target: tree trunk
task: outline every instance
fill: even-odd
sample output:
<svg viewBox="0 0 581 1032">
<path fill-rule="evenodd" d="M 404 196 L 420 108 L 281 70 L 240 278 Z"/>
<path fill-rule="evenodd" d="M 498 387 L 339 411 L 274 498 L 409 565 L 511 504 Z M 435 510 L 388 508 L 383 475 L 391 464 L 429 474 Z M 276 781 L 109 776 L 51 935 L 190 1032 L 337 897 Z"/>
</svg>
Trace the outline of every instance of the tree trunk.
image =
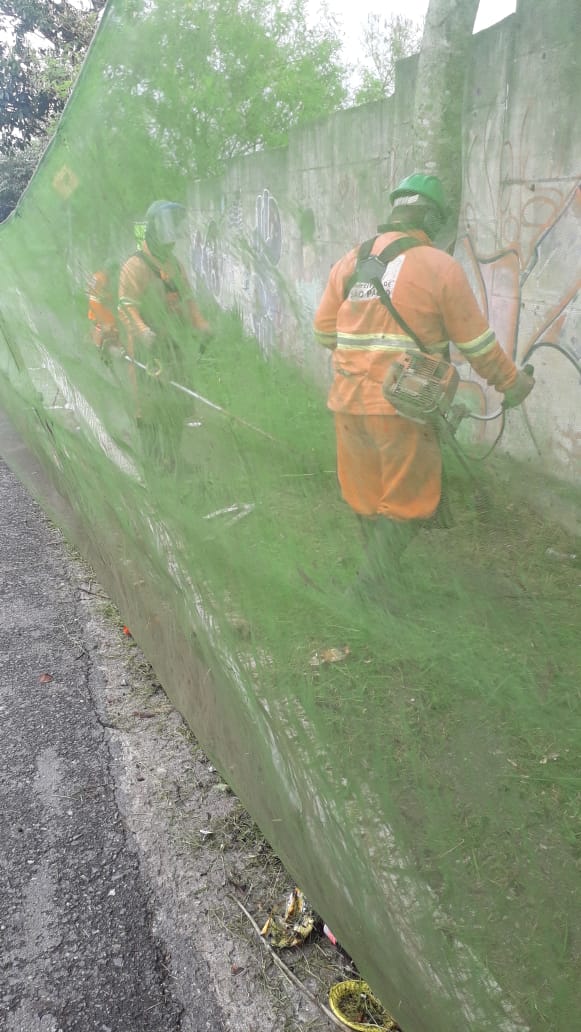
<svg viewBox="0 0 581 1032">
<path fill-rule="evenodd" d="M 451 222 L 456 226 L 461 196 L 462 180 L 462 111 L 465 73 L 470 53 L 473 28 L 480 0 L 430 0 L 427 14 L 419 59 L 414 108 L 414 170 L 439 175 L 443 182 L 451 211 Z"/>
</svg>

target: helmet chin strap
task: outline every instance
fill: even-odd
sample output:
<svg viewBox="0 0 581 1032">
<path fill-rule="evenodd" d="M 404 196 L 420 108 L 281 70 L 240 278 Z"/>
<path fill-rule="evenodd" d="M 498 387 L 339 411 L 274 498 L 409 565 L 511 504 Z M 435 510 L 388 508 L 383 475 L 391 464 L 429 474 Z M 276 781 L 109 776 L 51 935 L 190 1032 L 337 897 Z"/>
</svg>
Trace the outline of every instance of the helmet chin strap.
<svg viewBox="0 0 581 1032">
<path fill-rule="evenodd" d="M 400 220 L 396 212 L 392 213 L 392 216 L 387 223 L 382 224 L 377 227 L 379 233 L 395 231 L 409 232 L 415 230 L 423 231 L 430 239 L 434 238 L 443 225 L 443 219 L 439 212 L 434 208 L 428 208 L 423 217 L 417 224 L 409 223 L 405 218 Z M 411 207 L 406 210 L 410 211 Z"/>
<path fill-rule="evenodd" d="M 424 230 L 431 240 L 436 236 L 439 231 L 443 226 L 444 220 L 440 213 L 434 208 L 430 208 L 426 213 L 424 220 Z"/>
</svg>

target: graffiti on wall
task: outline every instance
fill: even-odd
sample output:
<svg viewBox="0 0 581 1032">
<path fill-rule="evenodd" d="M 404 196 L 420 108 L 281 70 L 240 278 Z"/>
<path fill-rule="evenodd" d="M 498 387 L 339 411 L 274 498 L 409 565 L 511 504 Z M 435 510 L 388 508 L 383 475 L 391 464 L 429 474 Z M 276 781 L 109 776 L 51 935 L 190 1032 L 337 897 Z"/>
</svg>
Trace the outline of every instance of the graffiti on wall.
<svg viewBox="0 0 581 1032">
<path fill-rule="evenodd" d="M 203 284 L 217 302 L 224 308 L 233 308 L 238 311 L 246 329 L 256 337 L 263 354 L 268 355 L 279 345 L 282 328 L 284 303 L 281 276 L 279 266 L 283 251 L 283 232 L 279 205 L 269 189 L 265 188 L 256 195 L 251 225 L 245 225 L 241 195 L 238 191 L 231 200 L 223 199 L 221 225 L 227 230 L 221 229 L 216 218 L 210 221 L 205 230 L 197 229 L 193 237 L 190 260 L 191 270 L 196 281 Z"/>
<path fill-rule="evenodd" d="M 522 364 L 541 346 L 557 346 L 581 376 L 581 338 L 572 327 L 580 315 L 577 303 L 581 286 L 581 176 L 571 176 L 560 164 L 558 155 L 550 155 L 551 167 L 542 178 L 532 172 L 530 155 L 536 152 L 532 107 L 529 103 L 520 122 L 518 137 L 504 140 L 499 148 L 491 141 L 502 138 L 503 110 L 490 106 L 481 132 L 473 129 L 467 150 L 463 217 L 467 232 L 463 242 L 464 258 L 472 272 L 474 285 L 502 344 L 515 360 Z"/>
<path fill-rule="evenodd" d="M 581 311 L 577 303 L 581 290 L 581 267 L 577 257 L 581 250 L 581 182 L 573 188 L 552 220 L 542 228 L 529 253 L 524 253 L 514 244 L 492 255 L 479 254 L 469 233 L 463 241 L 466 259 L 472 267 L 472 278 L 476 284 L 481 303 L 505 348 L 512 358 L 521 365 L 530 360 L 541 347 L 556 348 L 569 362 L 581 379 Z M 526 205 L 522 214 L 526 219 Z"/>
<path fill-rule="evenodd" d="M 283 301 L 280 280 L 277 270 L 282 254 L 282 224 L 278 203 L 268 189 L 264 189 L 256 198 L 255 207 L 255 217 L 252 235 L 252 269 L 250 279 L 250 314 L 252 330 L 264 355 L 270 354 L 276 346 L 282 327 Z"/>
<path fill-rule="evenodd" d="M 193 275 L 198 282 L 203 281 L 207 289 L 215 299 L 219 299 L 222 282 L 222 264 L 223 258 L 216 221 L 211 221 L 208 226 L 204 237 L 199 230 L 195 232 L 191 250 L 191 267 Z"/>
<path fill-rule="evenodd" d="M 543 407 L 547 427 L 558 422 L 560 429 L 551 432 L 553 449 L 566 449 L 566 459 L 581 463 L 581 439 L 570 441 L 571 425 L 575 420 L 574 397 L 569 389 L 571 382 L 581 382 L 581 175 L 573 176 L 558 154 L 547 154 L 543 174 L 539 174 L 538 120 L 533 120 L 532 101 L 525 110 L 517 133 L 495 146 L 494 140 L 503 140 L 505 108 L 492 105 L 480 127 L 472 130 L 467 150 L 463 216 L 465 230 L 457 251 L 483 308 L 503 347 L 519 366 L 531 362 L 542 369 L 542 386 L 532 400 L 540 415 Z M 561 403 L 555 412 L 560 383 L 567 386 L 567 412 Z M 467 379 L 476 388 L 473 374 L 467 373 Z M 482 404 L 486 404 L 485 392 L 481 392 Z M 535 155 L 535 169 L 529 156 Z"/>
</svg>

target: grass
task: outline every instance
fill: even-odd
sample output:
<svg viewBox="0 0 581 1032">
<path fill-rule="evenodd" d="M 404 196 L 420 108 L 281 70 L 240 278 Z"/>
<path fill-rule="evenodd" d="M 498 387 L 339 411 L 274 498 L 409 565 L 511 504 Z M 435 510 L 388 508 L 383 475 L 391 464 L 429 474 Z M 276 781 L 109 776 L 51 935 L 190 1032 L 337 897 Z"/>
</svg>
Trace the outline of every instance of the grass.
<svg viewBox="0 0 581 1032">
<path fill-rule="evenodd" d="M 213 372 L 224 391 L 220 401 L 250 419 L 249 401 L 260 411 L 263 427 L 288 444 L 285 453 L 243 431 L 213 424 L 208 477 L 201 476 L 197 498 L 203 509 L 244 498 L 256 506 L 251 518 L 209 532 L 194 565 L 211 585 L 215 612 L 222 620 L 226 595 L 251 628 L 249 651 L 267 657 L 256 674 L 263 697 L 299 701 L 321 752 L 347 770 L 360 769 L 401 844 L 437 895 L 443 919 L 485 962 L 529 1019 L 544 1022 L 579 1003 L 571 975 L 580 961 L 576 937 L 565 930 L 581 924 L 578 889 L 581 866 L 581 784 L 577 760 L 581 722 L 580 657 L 575 610 L 581 585 L 581 571 L 571 564 L 553 561 L 546 549 L 575 553 L 577 546 L 565 531 L 544 522 L 489 470 L 482 476 L 494 505 L 483 521 L 471 506 L 471 486 L 457 474 L 451 477 L 456 528 L 419 536 L 404 564 L 405 606 L 398 616 L 350 609 L 340 601 L 341 591 L 361 559 L 361 545 L 352 518 L 340 501 L 334 479 L 323 471 L 333 467 L 331 429 L 323 414 L 297 397 L 306 385 L 288 382 L 283 396 L 278 370 L 258 369 L 283 407 L 265 405 L 257 381 L 232 391 L 243 373 L 252 380 L 247 363 L 229 380 L 218 358 Z M 350 656 L 346 662 L 311 669 L 308 659 L 319 647 L 349 644 Z M 195 538 L 194 500 L 182 533 L 189 542 Z M 287 730 L 295 723 L 286 708 Z"/>
<path fill-rule="evenodd" d="M 581 992 L 574 976 L 580 961 L 581 783 L 577 762 L 581 722 L 580 649 L 576 614 L 581 588 L 581 569 L 552 559 L 546 551 L 579 552 L 578 545 L 565 530 L 538 516 L 524 499 L 526 471 L 506 460 L 485 465 L 480 476 L 493 502 L 485 520 L 474 508 L 473 486 L 453 467 L 450 487 L 457 526 L 447 531 L 422 532 L 407 553 L 400 576 L 390 587 L 400 607 L 393 613 L 347 603 L 342 594 L 360 564 L 364 550 L 352 515 L 341 501 L 334 476 L 333 425 L 319 392 L 276 355 L 267 364 L 229 316 L 224 318 L 211 351 L 184 372 L 199 393 L 275 438 L 274 442 L 195 401 L 191 409 L 204 425 L 185 432 L 180 478 L 142 466 L 150 501 L 173 547 L 176 563 L 191 579 L 250 688 L 245 706 L 264 714 L 301 798 L 302 826 L 287 800 L 277 800 L 292 833 L 281 820 L 277 851 L 292 856 L 297 850 L 316 883 L 322 849 L 331 851 L 323 862 L 360 900 L 371 898 L 391 869 L 379 846 L 387 826 L 392 830 L 401 858 L 432 889 L 433 911 L 426 905 L 426 950 L 441 958 L 442 944 L 460 939 L 485 965 L 534 1028 L 562 1029 L 581 1004 Z M 130 540 L 142 533 L 137 501 L 118 505 L 116 514 Z M 354 933 L 354 955 L 382 932 L 373 927 L 374 909 L 368 902 L 364 928 Z M 313 667 L 309 660 L 318 649 L 348 645 L 346 661 Z M 222 680 L 225 665 L 199 627 L 197 645 Z M 111 384 L 92 381 L 93 404 L 107 414 Z M 340 812 L 349 851 L 329 827 Z M 224 834 L 252 837 L 240 816 Z M 269 744 L 256 740 L 257 770 Z M 322 805 L 329 825 L 314 837 Z M 252 508 L 242 513 L 211 514 L 241 504 Z M 186 608 L 167 619 L 187 622 Z M 246 784 L 246 798 L 251 809 L 253 785 Z"/>
</svg>

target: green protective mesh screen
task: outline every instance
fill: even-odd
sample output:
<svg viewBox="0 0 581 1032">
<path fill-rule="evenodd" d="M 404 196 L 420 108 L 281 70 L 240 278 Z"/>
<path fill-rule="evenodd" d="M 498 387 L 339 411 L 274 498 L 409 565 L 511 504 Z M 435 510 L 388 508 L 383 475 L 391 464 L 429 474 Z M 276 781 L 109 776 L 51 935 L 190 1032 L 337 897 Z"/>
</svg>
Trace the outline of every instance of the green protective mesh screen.
<svg viewBox="0 0 581 1032">
<path fill-rule="evenodd" d="M 529 469 L 505 454 L 467 470 L 450 446 L 445 449 L 453 528 L 420 530 L 385 587 L 392 606 L 364 605 L 348 590 L 365 560 L 365 535 L 336 485 L 334 424 L 325 404 L 327 369 L 308 329 L 321 282 L 308 273 L 317 229 L 312 207 L 285 203 L 293 173 L 277 151 L 235 164 L 236 189 L 224 198 L 209 181 L 195 184 L 195 155 L 215 138 L 211 115 L 192 111 L 189 89 L 199 65 L 192 27 L 200 5 L 146 0 L 110 3 L 56 137 L 15 215 L 1 229 L 0 389 L 2 406 L 47 477 L 28 475 L 19 449 L 10 450 L 10 461 L 91 560 L 170 695 L 304 891 L 406 1032 L 574 1028 L 581 1008 L 579 954 L 581 929 L 579 732 L 580 724 L 578 601 L 581 573 L 569 556 L 577 550 L 568 533 L 529 505 Z M 163 197 L 186 207 L 176 249 L 212 336 L 167 313 L 172 284 L 156 284 L 149 302 L 157 339 L 134 342 L 130 364 L 122 343 L 98 340 L 98 320 L 88 320 L 87 285 L 98 271 L 116 296 L 118 269 L 133 252 L 148 205 Z M 354 243 L 348 191 L 334 202 L 346 246 L 329 248 L 329 263 Z M 282 251 L 302 246 L 302 290 L 287 277 Z M 371 205 L 382 200 L 369 172 L 361 186 Z M 262 190 L 256 190 L 256 161 L 262 161 Z M 357 132 L 349 112 L 341 132 Z M 475 443 L 460 431 L 462 445 L 474 452 Z"/>
</svg>

